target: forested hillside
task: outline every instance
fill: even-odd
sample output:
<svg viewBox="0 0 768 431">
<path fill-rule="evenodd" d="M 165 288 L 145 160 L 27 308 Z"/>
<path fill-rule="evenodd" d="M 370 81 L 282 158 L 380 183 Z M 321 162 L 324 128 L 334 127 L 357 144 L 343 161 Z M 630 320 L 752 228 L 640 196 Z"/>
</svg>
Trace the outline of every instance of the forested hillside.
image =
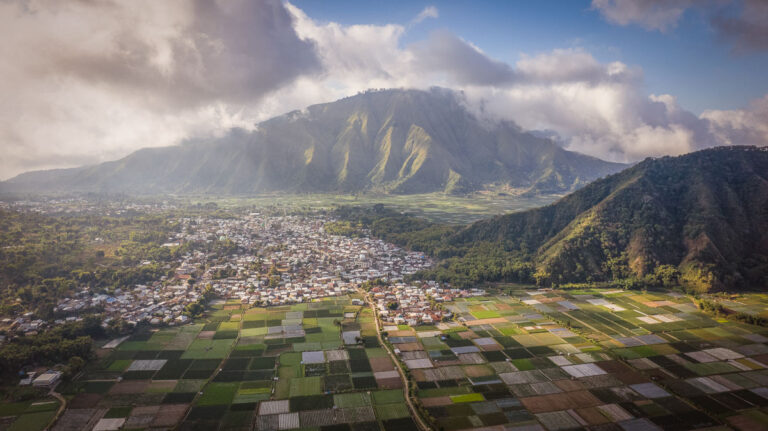
<svg viewBox="0 0 768 431">
<path fill-rule="evenodd" d="M 381 217 L 369 223 L 374 234 L 429 253 L 443 260 L 428 276 L 464 285 L 485 281 L 537 282 L 544 285 L 609 281 L 625 285 L 681 283 L 691 290 L 706 291 L 734 288 L 763 289 L 768 285 L 768 150 L 752 147 L 730 147 L 705 150 L 682 156 L 647 160 L 622 172 L 595 182 L 549 206 L 481 221 L 462 228 L 429 225 L 397 215 Z"/>
</svg>

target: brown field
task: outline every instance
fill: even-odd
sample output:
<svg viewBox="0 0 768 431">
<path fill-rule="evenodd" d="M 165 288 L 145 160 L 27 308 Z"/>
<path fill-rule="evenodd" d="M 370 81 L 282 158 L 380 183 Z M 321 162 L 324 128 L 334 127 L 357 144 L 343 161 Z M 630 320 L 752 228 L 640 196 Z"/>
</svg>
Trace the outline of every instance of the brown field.
<svg viewBox="0 0 768 431">
<path fill-rule="evenodd" d="M 466 331 L 460 332 L 458 334 L 460 338 L 465 339 L 469 339 L 478 338 L 477 334 L 470 330 Z"/>
<path fill-rule="evenodd" d="M 410 330 L 399 330 L 397 331 L 393 331 L 388 333 L 389 338 L 390 337 L 397 337 L 414 336 L 415 332 L 416 331 Z"/>
<path fill-rule="evenodd" d="M 597 425 L 607 423 L 611 421 L 604 415 L 595 407 L 589 407 L 585 408 L 576 410 L 577 414 L 583 419 L 590 425 Z"/>
<path fill-rule="evenodd" d="M 483 365 L 469 365 L 463 367 L 464 372 L 467 377 L 479 377 L 486 376 L 494 374 L 492 369 L 490 367 Z"/>
<path fill-rule="evenodd" d="M 215 333 L 215 331 L 202 331 L 198 334 L 197 338 L 202 339 L 212 339 Z"/>
<path fill-rule="evenodd" d="M 526 408 L 533 413 L 540 413 L 565 410 L 580 408 L 593 407 L 603 403 L 588 391 L 575 391 L 549 395 L 529 397 L 520 400 Z"/>
<path fill-rule="evenodd" d="M 394 370 L 395 368 L 390 358 L 388 357 L 372 358 L 368 358 L 371 365 L 373 372 L 386 371 Z"/>
<path fill-rule="evenodd" d="M 449 396 L 443 396 L 441 397 L 422 398 L 420 401 L 426 407 L 433 407 L 447 405 L 453 404 Z"/>
<path fill-rule="evenodd" d="M 503 346 L 499 344 L 490 344 L 488 345 L 477 346 L 483 351 L 498 351 L 503 350 Z"/>
<path fill-rule="evenodd" d="M 157 405 L 153 405 L 155 406 L 142 406 L 136 407 L 131 411 L 131 415 L 155 415 L 160 410 L 161 406 Z"/>
<path fill-rule="evenodd" d="M 398 344 L 397 347 L 401 351 L 416 351 L 423 350 L 420 344 L 418 343 L 404 343 L 402 344 Z"/>
<path fill-rule="evenodd" d="M 499 318 L 494 318 L 482 319 L 474 320 L 468 323 L 472 325 L 472 326 L 479 325 L 493 324 L 504 323 L 508 323 L 509 321 L 504 318 L 498 317 Z"/>
<path fill-rule="evenodd" d="M 376 379 L 379 389 L 399 389 L 403 387 L 402 381 L 400 378 L 394 377 L 396 378 Z"/>
<path fill-rule="evenodd" d="M 186 413 L 188 406 L 187 404 L 173 404 L 171 405 L 163 405 L 161 410 L 157 414 L 152 424 L 153 427 L 173 427 L 181 421 Z"/>
<path fill-rule="evenodd" d="M 75 396 L 68 404 L 68 409 L 90 409 L 97 405 L 103 397 L 101 395 L 97 394 L 82 393 Z"/>
<path fill-rule="evenodd" d="M 542 303 L 548 303 L 564 301 L 566 299 L 565 298 L 558 296 L 554 297 L 542 297 L 537 299 Z"/>
<path fill-rule="evenodd" d="M 575 391 L 584 390 L 585 388 L 583 384 L 577 380 L 572 380 L 564 379 L 562 380 L 557 380 L 553 382 L 556 385 L 561 389 L 566 392 L 570 392 Z"/>
<path fill-rule="evenodd" d="M 417 369 L 413 370 L 410 370 L 410 374 L 414 381 L 418 382 L 422 382 L 427 381 L 426 375 L 425 374 L 424 369 Z"/>
</svg>

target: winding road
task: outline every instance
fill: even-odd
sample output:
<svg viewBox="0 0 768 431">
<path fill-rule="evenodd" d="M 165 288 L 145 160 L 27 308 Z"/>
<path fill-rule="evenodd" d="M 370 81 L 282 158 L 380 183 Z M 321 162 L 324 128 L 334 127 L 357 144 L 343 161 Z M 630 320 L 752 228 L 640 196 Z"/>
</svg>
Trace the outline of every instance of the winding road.
<svg viewBox="0 0 768 431">
<path fill-rule="evenodd" d="M 372 311 L 376 325 L 377 336 L 380 344 L 384 347 L 395 365 L 402 380 L 405 399 L 413 417 L 421 430 L 426 431 L 431 430 L 430 426 L 422 418 L 414 404 L 407 377 L 399 359 L 394 353 L 388 344 L 385 343 L 381 334 L 381 324 L 378 313 L 368 294 L 360 288 L 359 291 L 364 297 L 366 302 L 370 307 Z"/>
</svg>

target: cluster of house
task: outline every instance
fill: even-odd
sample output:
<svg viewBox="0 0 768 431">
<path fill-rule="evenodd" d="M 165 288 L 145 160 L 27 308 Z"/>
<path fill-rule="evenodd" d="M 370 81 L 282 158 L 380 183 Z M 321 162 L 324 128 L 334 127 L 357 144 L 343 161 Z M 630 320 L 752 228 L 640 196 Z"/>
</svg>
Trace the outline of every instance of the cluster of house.
<svg viewBox="0 0 768 431">
<path fill-rule="evenodd" d="M 5 318 L 0 321 L 0 328 L 10 332 L 22 333 L 29 335 L 35 335 L 41 330 L 47 327 L 48 323 L 41 319 L 35 318 L 33 312 L 27 312 L 15 318 Z M 3 337 L 0 341 L 4 341 Z"/>
<path fill-rule="evenodd" d="M 32 212 L 42 214 L 95 214 L 113 216 L 135 213 L 159 213 L 178 207 L 170 201 L 154 202 L 122 201 L 107 201 L 95 199 L 89 199 L 82 197 L 62 197 L 56 198 L 50 197 L 36 200 L 22 200 L 0 201 L 0 209 Z"/>
<path fill-rule="evenodd" d="M 61 379 L 63 375 L 62 371 L 52 370 L 48 370 L 39 374 L 36 372 L 31 372 L 27 373 L 20 379 L 19 386 L 32 386 L 40 388 L 50 388 L 55 386 Z"/>
<path fill-rule="evenodd" d="M 191 287 L 185 283 L 157 281 L 149 285 L 136 285 L 132 290 L 123 290 L 117 289 L 112 295 L 100 294 L 93 294 L 88 288 L 84 288 L 73 297 L 62 299 L 53 310 L 56 314 L 64 317 L 53 322 L 59 324 L 78 319 L 80 312 L 95 308 L 107 316 L 105 323 L 114 318 L 120 317 L 130 323 L 135 324 L 144 320 L 152 324 L 167 324 L 171 325 L 188 322 L 189 318 L 183 314 L 187 305 L 197 301 L 200 295 L 199 290 Z"/>
<path fill-rule="evenodd" d="M 322 228 L 330 219 L 320 216 L 266 215 L 252 213 L 241 219 L 196 219 L 193 223 L 196 238 L 226 238 L 238 245 L 245 253 L 233 256 L 225 262 L 209 265 L 202 276 L 201 283 L 210 285 L 219 296 L 240 299 L 244 304 L 275 305 L 305 302 L 324 297 L 341 295 L 355 291 L 360 283 L 374 279 L 397 280 L 431 265 L 431 261 L 421 253 L 410 252 L 380 240 L 365 237 L 351 238 L 329 234 Z M 188 221 L 182 219 L 182 225 L 186 226 Z"/>
<path fill-rule="evenodd" d="M 334 220 L 321 214 L 306 215 L 266 214 L 256 212 L 231 218 L 185 217 L 177 219 L 181 228 L 167 240 L 165 246 L 174 247 L 190 241 L 208 243 L 224 241 L 237 246 L 237 253 L 223 256 L 212 247 L 207 251 L 193 250 L 167 266 L 169 270 L 175 267 L 173 275 L 142 285 L 109 294 L 95 292 L 84 286 L 76 295 L 61 300 L 54 308 L 56 320 L 50 323 L 37 319 L 30 313 L 6 321 L 1 327 L 17 333 L 33 334 L 52 324 L 61 324 L 79 319 L 81 315 L 94 311 L 105 313 L 105 326 L 111 319 L 122 318 L 129 322 L 171 325 L 186 323 L 190 318 L 184 313 L 188 305 L 199 300 L 205 288 L 209 288 L 221 297 L 240 299 L 244 304 L 275 305 L 307 302 L 318 298 L 343 295 L 355 291 L 364 281 L 383 280 L 387 287 L 378 287 L 372 294 L 387 322 L 416 324 L 440 321 L 451 315 L 437 304 L 455 297 L 480 294 L 476 291 L 465 291 L 443 287 L 433 282 L 418 286 L 402 284 L 404 277 L 431 266 L 431 260 L 422 253 L 408 251 L 389 243 L 365 236 L 355 238 L 333 235 L 324 230 L 324 225 Z M 68 207 L 82 210 L 97 206 L 87 201 L 72 201 L 50 203 L 18 202 L 10 205 L 25 206 L 27 210 Z M 136 211 L 153 212 L 165 208 L 169 204 L 136 205 L 136 207 L 107 207 L 106 211 Z M 398 305 L 394 310 L 386 306 L 393 302 Z"/>
<path fill-rule="evenodd" d="M 452 313 L 444 308 L 440 303 L 452 301 L 456 298 L 462 298 L 478 296 L 483 296 L 487 293 L 482 289 L 475 288 L 466 290 L 442 287 L 436 281 L 429 281 L 420 285 L 411 285 L 403 283 L 395 283 L 371 288 L 369 293 L 376 305 L 380 317 L 383 323 L 415 325 L 436 323 L 452 318 Z"/>
</svg>

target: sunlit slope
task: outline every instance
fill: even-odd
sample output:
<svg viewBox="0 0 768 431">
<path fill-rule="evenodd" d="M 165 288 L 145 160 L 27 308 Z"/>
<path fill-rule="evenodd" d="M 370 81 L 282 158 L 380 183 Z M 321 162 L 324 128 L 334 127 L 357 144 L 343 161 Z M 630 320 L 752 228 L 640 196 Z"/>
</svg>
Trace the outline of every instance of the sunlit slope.
<svg viewBox="0 0 768 431">
<path fill-rule="evenodd" d="M 469 244 L 479 241 L 499 242 L 511 249 L 524 249 L 533 254 L 540 277 L 548 277 L 554 282 L 582 282 L 641 277 L 658 271 L 660 264 L 678 268 L 686 285 L 703 291 L 731 287 L 765 289 L 768 284 L 768 150 L 751 147 L 733 147 L 706 150 L 683 156 L 647 160 L 620 173 L 595 182 L 547 207 L 498 217 L 473 224 L 458 232 L 450 242 L 454 244 Z"/>
<path fill-rule="evenodd" d="M 524 132 L 512 123 L 493 123 L 477 119 L 448 91 L 385 90 L 361 94 L 331 103 L 313 106 L 260 123 L 254 131 L 233 130 L 223 138 L 184 144 L 180 146 L 140 150 L 120 160 L 82 168 L 26 173 L 3 184 L 5 190 L 42 192 L 59 191 L 82 191 L 148 193 L 218 193 L 233 194 L 278 191 L 305 192 L 340 192 L 377 191 L 406 194 L 436 192 L 464 193 L 490 187 L 533 193 L 560 193 L 574 190 L 595 179 L 617 171 L 625 167 L 562 149 L 549 141 Z"/>
</svg>

